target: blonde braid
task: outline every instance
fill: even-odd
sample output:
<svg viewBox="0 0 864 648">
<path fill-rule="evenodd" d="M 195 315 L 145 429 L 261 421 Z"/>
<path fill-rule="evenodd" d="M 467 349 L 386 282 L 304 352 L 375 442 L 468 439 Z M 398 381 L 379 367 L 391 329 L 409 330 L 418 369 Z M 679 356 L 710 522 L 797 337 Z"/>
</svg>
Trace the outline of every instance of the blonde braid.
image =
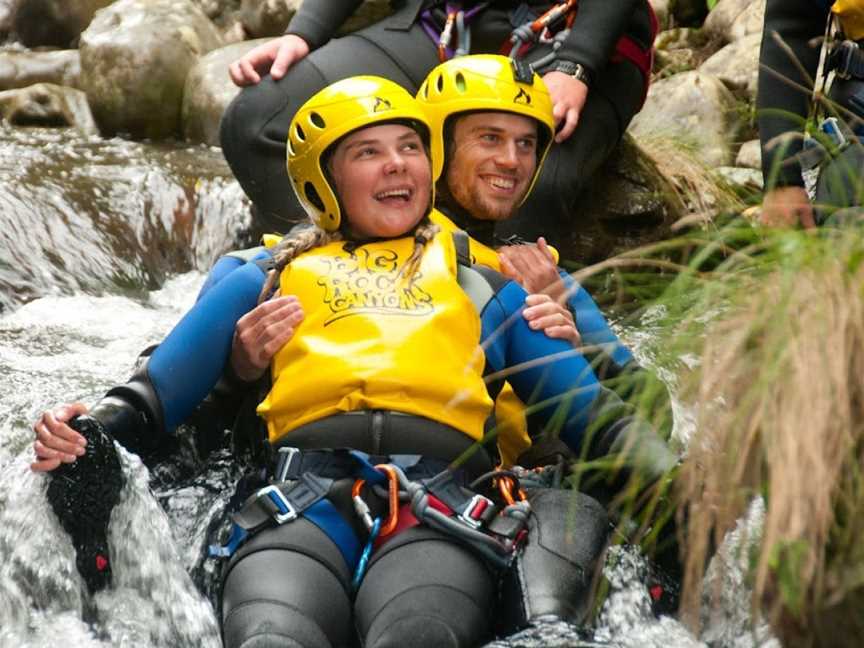
<svg viewBox="0 0 864 648">
<path fill-rule="evenodd" d="M 414 232 L 414 239 L 415 245 L 411 255 L 400 270 L 397 278 L 404 276 L 411 277 L 416 271 L 420 263 L 425 247 L 435 236 L 440 231 L 440 227 L 434 224 L 425 217 L 418 225 Z"/>
<path fill-rule="evenodd" d="M 274 267 L 269 272 L 258 299 L 259 304 L 267 300 L 277 285 L 282 272 L 291 261 L 301 254 L 311 249 L 325 245 L 333 241 L 342 240 L 342 235 L 338 232 L 327 232 L 317 227 L 305 229 L 292 236 L 283 238 L 273 249 Z"/>
</svg>

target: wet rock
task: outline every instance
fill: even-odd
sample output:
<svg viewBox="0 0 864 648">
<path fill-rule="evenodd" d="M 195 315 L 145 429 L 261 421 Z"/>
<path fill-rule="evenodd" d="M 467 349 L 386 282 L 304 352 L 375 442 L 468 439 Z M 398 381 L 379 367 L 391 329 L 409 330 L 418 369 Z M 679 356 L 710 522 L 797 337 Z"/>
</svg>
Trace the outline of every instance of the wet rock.
<svg viewBox="0 0 864 648">
<path fill-rule="evenodd" d="M 732 143 L 741 126 L 741 121 L 736 99 L 719 79 L 697 72 L 685 72 L 652 84 L 645 107 L 632 121 L 629 132 L 636 137 L 668 137 L 679 141 L 691 147 L 696 157 L 709 166 L 720 166 L 730 164 L 733 158 Z"/>
<path fill-rule="evenodd" d="M 761 170 L 762 166 L 760 141 L 758 139 L 746 142 L 741 147 L 736 157 L 735 164 L 736 167 L 748 168 Z"/>
<path fill-rule="evenodd" d="M 223 44 L 221 37 L 213 24 L 199 8 L 187 0 L 119 0 L 99 13 L 81 37 L 82 86 L 87 94 L 100 130 L 108 134 L 123 133 L 136 138 L 162 138 L 176 135 L 180 133 L 183 91 L 187 74 L 200 57 Z"/>
<path fill-rule="evenodd" d="M 569 245 L 564 246 L 565 258 L 589 262 L 602 260 L 629 249 L 668 237 L 670 225 L 683 215 L 683 207 L 668 179 L 661 174 L 654 163 L 638 146 L 631 136 L 625 135 L 616 150 L 596 173 L 580 207 L 578 218 L 579 226 L 572 231 Z"/>
<path fill-rule="evenodd" d="M 41 83 L 24 88 L 0 92 L 0 115 L 12 125 L 23 126 L 73 127 L 85 134 L 97 134 L 98 130 L 92 116 L 85 94 L 81 90 L 45 83 Z"/>
<path fill-rule="evenodd" d="M 725 42 L 733 42 L 750 34 L 761 34 L 766 3 L 766 0 L 720 0 L 705 20 L 704 29 L 713 36 L 720 38 Z"/>
<path fill-rule="evenodd" d="M 759 56 L 761 44 L 761 34 L 754 33 L 728 44 L 704 62 L 699 68 L 700 73 L 714 76 L 722 81 L 730 90 L 751 100 L 755 100 L 759 68 Z"/>
<path fill-rule="evenodd" d="M 77 50 L 62 50 L 58 51 L 8 52 L 0 52 L 0 90 L 5 90 L 24 87 L 38 83 L 49 83 L 78 88 L 80 84 L 80 57 Z"/>
<path fill-rule="evenodd" d="M 190 71 L 187 77 L 183 98 L 183 135 L 187 140 L 215 145 L 219 145 L 219 124 L 224 110 L 240 90 L 229 78 L 227 70 L 229 64 L 256 46 L 270 39 L 259 39 L 235 44 L 212 51 L 198 61 Z"/>
<path fill-rule="evenodd" d="M 83 30 L 89 25 L 96 11 L 112 3 L 114 0 L 27 0 L 18 3 L 11 26 L 12 30 L 21 42 L 28 47 L 51 46 L 67 48 L 74 44 Z"/>
</svg>

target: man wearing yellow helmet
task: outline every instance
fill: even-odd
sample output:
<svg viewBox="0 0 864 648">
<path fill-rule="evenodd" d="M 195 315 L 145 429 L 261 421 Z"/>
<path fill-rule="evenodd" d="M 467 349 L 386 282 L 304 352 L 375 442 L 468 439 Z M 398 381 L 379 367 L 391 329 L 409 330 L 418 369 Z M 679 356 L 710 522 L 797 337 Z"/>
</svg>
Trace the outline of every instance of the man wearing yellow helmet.
<svg viewBox="0 0 864 648">
<path fill-rule="evenodd" d="M 55 436 L 80 448 L 85 444 L 71 428 L 46 414 L 35 426 L 36 470 L 49 471 L 64 463 L 52 485 L 65 485 L 68 471 L 98 468 L 110 447 L 95 442 L 108 436 L 135 451 L 144 450 L 191 411 L 225 370 L 236 321 L 278 285 L 282 294 L 296 295 L 294 333 L 272 358 L 272 389 L 259 408 L 278 458 L 269 482 L 256 489 L 235 516 L 232 540 L 218 554 L 232 556 L 225 569 L 222 609 L 225 646 L 345 646 L 354 644 L 352 615 L 364 646 L 473 646 L 491 637 L 497 582 L 524 537 L 530 507 L 519 499 L 515 474 L 489 472 L 494 465 L 482 442 L 492 401 L 488 392 L 506 374 L 521 397 L 535 401 L 534 416 L 561 421 L 560 437 L 576 451 L 592 454 L 618 451 L 661 472 L 675 463 L 660 441 L 642 428 L 638 448 L 628 447 L 625 428 L 640 425 L 625 416 L 598 426 L 592 420 L 598 408 L 624 413 L 626 408 L 598 383 L 588 363 L 566 343 L 533 331 L 518 313 L 527 295 L 518 285 L 468 261 L 456 235 L 433 224 L 427 119 L 408 93 L 383 79 L 361 77 L 338 82 L 317 94 L 299 110 L 289 129 L 288 167 L 292 185 L 315 227 L 284 238 L 273 251 L 274 267 L 267 273 L 254 261 L 233 272 L 208 291 L 148 359 L 146 378 L 114 389 L 84 417 L 72 422 L 104 456 L 66 456 Z M 607 528 L 601 507 L 577 499 L 597 536 L 589 538 L 566 579 L 518 599 L 529 619 L 558 597 L 557 608 L 577 616 L 586 613 L 589 576 Z M 70 508 L 54 508 L 61 520 L 77 518 L 76 498 L 66 500 Z M 498 478 L 502 501 L 490 499 L 489 477 Z M 553 492 L 537 504 L 556 510 Z M 79 556 L 92 547 L 78 544 Z"/>
<path fill-rule="evenodd" d="M 367 28 L 340 38 L 332 38 L 361 2 L 356 0 L 302 3 L 284 35 L 255 48 L 230 66 L 230 76 L 243 90 L 222 117 L 221 147 L 236 177 L 255 206 L 257 216 L 265 226 L 278 231 L 301 214 L 284 178 L 284 133 L 295 110 L 309 96 L 328 83 L 355 74 L 379 74 L 415 91 L 434 66 L 452 56 L 501 52 L 531 64 L 549 86 L 558 130 L 555 147 L 532 195 L 519 212 L 514 232 L 539 231 L 555 237 L 569 232 L 579 214 L 576 198 L 598 166 L 610 153 L 644 100 L 651 67 L 651 48 L 657 24 L 649 0 L 561 0 L 501 0 L 483 1 L 405 0 L 393 3 L 396 13 Z"/>
</svg>

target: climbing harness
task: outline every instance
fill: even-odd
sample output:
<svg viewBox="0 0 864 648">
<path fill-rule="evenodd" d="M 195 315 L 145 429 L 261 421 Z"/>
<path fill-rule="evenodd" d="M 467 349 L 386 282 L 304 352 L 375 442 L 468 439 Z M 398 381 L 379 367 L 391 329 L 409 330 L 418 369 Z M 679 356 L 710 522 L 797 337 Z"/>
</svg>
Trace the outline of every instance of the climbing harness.
<svg viewBox="0 0 864 648">
<path fill-rule="evenodd" d="M 290 523 L 302 516 L 321 528 L 334 540 L 349 565 L 354 565 L 354 584 L 360 583 L 372 552 L 400 532 L 421 524 L 438 530 L 475 549 L 491 563 L 500 567 L 508 567 L 526 536 L 530 505 L 520 489 L 518 475 L 510 471 L 495 471 L 482 475 L 466 487 L 462 485 L 458 472 L 448 467 L 429 478 L 409 479 L 405 472 L 425 461 L 417 455 L 392 455 L 387 462 L 373 464 L 370 455 L 351 450 L 305 451 L 282 447 L 274 481 L 253 493 L 233 516 L 232 534 L 225 546 L 210 546 L 210 555 L 214 557 L 230 557 L 251 535 L 268 526 Z M 327 497 L 335 480 L 355 476 L 351 494 L 355 511 L 369 534 L 362 549 L 348 522 L 343 519 Z M 388 503 L 386 521 L 373 516 L 362 494 L 365 489 L 376 495 L 386 486 L 383 499 Z M 474 488 L 494 479 L 504 501 L 500 506 Z M 315 465 L 316 469 L 306 470 L 304 465 Z M 341 526 L 331 517 L 335 514 L 341 521 Z M 345 530 L 349 531 L 352 541 L 347 538 Z"/>
<path fill-rule="evenodd" d="M 568 37 L 578 13 L 578 0 L 565 0 L 554 5 L 537 18 L 528 4 L 524 2 L 509 14 L 513 30 L 501 46 L 499 53 L 515 60 L 521 60 L 538 45 L 546 45 L 552 49 L 529 64 L 538 74 L 547 71 L 558 59 L 560 50 Z M 440 31 L 432 8 L 424 10 L 420 17 L 420 25 L 437 47 L 439 60 L 443 62 L 451 58 L 469 54 L 471 47 L 470 24 L 472 19 L 489 6 L 490 2 L 481 2 L 466 11 L 459 2 L 448 2 L 444 4 L 445 14 L 443 26 Z M 627 35 L 623 35 L 618 40 L 612 62 L 630 61 L 639 69 L 644 81 L 643 104 L 646 97 L 653 63 L 653 48 L 650 44 L 647 48 Z M 650 38 L 652 43 L 659 29 L 659 23 L 650 2 L 645 1 L 650 23 Z"/>
<path fill-rule="evenodd" d="M 420 17 L 420 25 L 427 34 L 437 45 L 439 61 L 443 62 L 451 58 L 470 54 L 471 40 L 469 23 L 477 15 L 489 6 L 490 2 L 481 2 L 466 11 L 462 7 L 462 3 L 456 2 L 446 2 L 445 7 L 446 16 L 443 29 L 438 33 L 437 25 L 431 9 L 424 10 Z M 452 47 L 455 32 L 456 47 Z"/>
</svg>

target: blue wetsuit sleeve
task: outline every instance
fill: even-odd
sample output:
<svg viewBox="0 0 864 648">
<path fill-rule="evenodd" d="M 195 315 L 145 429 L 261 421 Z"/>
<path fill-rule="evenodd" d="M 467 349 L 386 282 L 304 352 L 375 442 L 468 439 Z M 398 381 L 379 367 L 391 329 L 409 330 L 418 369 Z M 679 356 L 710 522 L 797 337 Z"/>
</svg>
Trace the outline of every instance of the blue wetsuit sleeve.
<svg viewBox="0 0 864 648">
<path fill-rule="evenodd" d="M 215 285 L 231 272 L 243 266 L 245 262 L 243 259 L 232 256 L 223 256 L 216 261 L 205 280 L 196 298 L 196 302 Z"/>
<path fill-rule="evenodd" d="M 621 368 L 634 361 L 632 353 L 623 344 L 614 332 L 589 293 L 568 274 L 562 271 L 560 274 L 570 294 L 568 305 L 575 318 L 576 326 L 584 345 L 595 345 L 601 347 L 606 354 Z"/>
<path fill-rule="evenodd" d="M 565 341 L 549 338 L 541 331 L 532 331 L 522 313 L 527 292 L 514 282 L 507 282 L 485 307 L 481 316 L 481 335 L 489 370 L 494 372 L 509 369 L 506 377 L 520 398 L 527 403 L 529 418 L 538 416 L 544 424 L 554 417 L 561 422 L 560 437 L 573 451 L 581 452 L 586 431 L 592 421 L 592 414 L 597 399 L 606 391 L 599 383 L 591 367 L 584 357 Z"/>
<path fill-rule="evenodd" d="M 153 353 L 148 363 L 148 372 L 164 412 L 166 430 L 171 430 L 188 416 L 213 388 L 222 374 L 229 356 L 237 321 L 256 306 L 266 275 L 254 261 L 232 271 L 208 289 Z"/>
</svg>

